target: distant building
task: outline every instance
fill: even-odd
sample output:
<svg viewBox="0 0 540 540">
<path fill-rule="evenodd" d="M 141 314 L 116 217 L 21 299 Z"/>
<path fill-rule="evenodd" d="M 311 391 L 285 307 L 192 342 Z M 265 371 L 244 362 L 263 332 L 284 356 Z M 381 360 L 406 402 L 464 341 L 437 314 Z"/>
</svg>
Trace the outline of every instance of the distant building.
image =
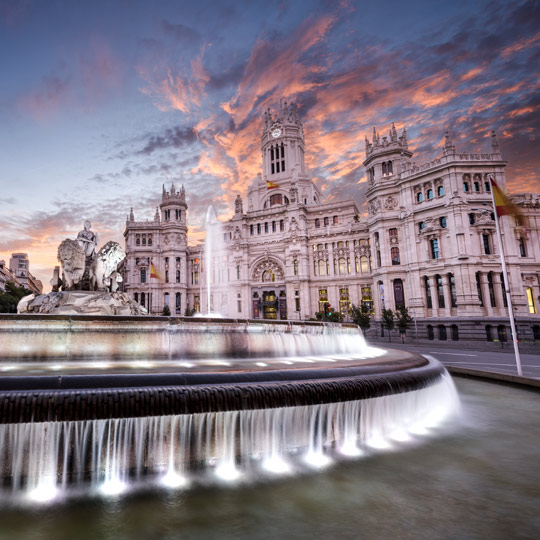
<svg viewBox="0 0 540 540">
<path fill-rule="evenodd" d="M 247 190 L 247 212 L 239 195 L 236 200 L 234 216 L 221 227 L 226 250 L 214 252 L 211 307 L 226 316 L 238 318 L 303 320 L 314 317 L 328 302 L 347 317 L 351 304 L 367 306 L 379 322 L 382 310 L 405 304 L 416 321 L 412 331 L 422 339 L 447 340 L 481 340 L 510 339 L 488 174 L 493 174 L 500 186 L 505 187 L 505 165 L 494 132 L 489 153 L 459 153 L 447 133 L 440 158 L 419 166 L 414 162 L 405 131 L 399 137 L 393 124 L 387 138 L 374 131 L 371 142 L 366 139 L 367 219 L 359 217 L 360 211 L 353 200 L 326 201 L 306 170 L 304 159 L 306 148 L 302 124 L 294 106 L 283 102 L 275 115 L 266 110 L 261 142 L 262 172 Z M 184 314 L 186 308 L 199 310 L 208 303 L 203 247 L 187 247 L 187 207 L 184 187 L 177 191 L 173 184 L 170 191 L 163 189 L 162 201 L 152 221 L 135 221 L 132 211 L 126 222 L 126 291 L 157 315 L 166 303 L 174 314 Z M 512 196 L 528 219 L 527 228 L 518 227 L 510 218 L 501 219 L 519 338 L 540 340 L 540 250 L 540 194 Z M 157 271 L 151 279 L 151 262 Z"/>
<path fill-rule="evenodd" d="M 30 262 L 26 253 L 13 253 L 11 256 L 9 268 L 12 276 L 15 278 L 15 282 L 20 286 L 22 286 L 37 294 L 41 294 L 43 290 L 43 283 L 30 273 Z"/>
</svg>

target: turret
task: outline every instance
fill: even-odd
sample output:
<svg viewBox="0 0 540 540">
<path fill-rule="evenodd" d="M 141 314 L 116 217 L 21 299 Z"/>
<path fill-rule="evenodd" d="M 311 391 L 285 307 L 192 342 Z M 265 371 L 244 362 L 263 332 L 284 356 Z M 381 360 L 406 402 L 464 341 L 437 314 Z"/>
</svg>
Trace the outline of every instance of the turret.
<svg viewBox="0 0 540 540">
<path fill-rule="evenodd" d="M 186 226 L 187 222 L 187 206 L 185 198 L 185 192 L 183 184 L 179 192 L 172 183 L 169 193 L 163 185 L 162 197 L 162 201 L 159 207 L 161 214 L 161 221 L 180 224 Z M 157 221 L 159 221 L 159 214 Z"/>
<path fill-rule="evenodd" d="M 397 130 L 393 122 L 388 137 L 384 136 L 381 138 L 374 126 L 371 144 L 366 136 L 365 138 L 365 146 L 366 158 L 363 164 L 366 168 L 369 185 L 372 186 L 379 181 L 385 181 L 393 178 L 400 174 L 404 167 L 403 160 L 410 160 L 413 154 L 408 148 L 407 136 L 405 128 L 403 131 L 401 137 L 398 137 Z"/>
</svg>

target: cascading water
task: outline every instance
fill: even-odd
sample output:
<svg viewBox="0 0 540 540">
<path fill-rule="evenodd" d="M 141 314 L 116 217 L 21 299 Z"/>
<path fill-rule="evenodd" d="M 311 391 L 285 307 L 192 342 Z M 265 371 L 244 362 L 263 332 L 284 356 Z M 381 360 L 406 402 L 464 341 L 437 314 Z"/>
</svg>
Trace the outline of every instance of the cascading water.
<svg viewBox="0 0 540 540">
<path fill-rule="evenodd" d="M 357 327 L 299 323 L 268 324 L 225 320 L 203 323 L 191 320 L 169 329 L 168 357 L 139 362 L 80 360 L 76 362 L 41 361 L 41 376 L 28 376 L 28 363 L 13 364 L 0 380 L 0 474 L 3 480 L 0 497 L 4 503 L 16 501 L 46 502 L 77 493 L 97 493 L 109 496 L 150 484 L 182 489 L 194 483 L 247 481 L 324 467 L 339 459 L 363 456 L 418 442 L 459 410 L 459 400 L 450 377 L 438 362 L 401 351 L 388 351 L 367 346 Z M 61 376 L 46 374 L 47 370 L 64 370 Z M 99 366 L 99 376 L 90 371 L 89 366 Z"/>
<path fill-rule="evenodd" d="M 4 478 L 12 478 L 11 489 L 2 493 L 4 498 L 45 502 L 82 489 L 107 495 L 114 495 L 145 482 L 176 488 L 186 487 L 193 482 L 252 480 L 260 476 L 287 474 L 312 468 L 319 469 L 342 457 L 355 457 L 398 448 L 428 434 L 457 411 L 460 403 L 449 375 L 443 375 L 436 384 L 414 391 L 368 399 L 306 406 L 117 419 L 31 423 L 0 425 L 0 470 Z"/>
</svg>

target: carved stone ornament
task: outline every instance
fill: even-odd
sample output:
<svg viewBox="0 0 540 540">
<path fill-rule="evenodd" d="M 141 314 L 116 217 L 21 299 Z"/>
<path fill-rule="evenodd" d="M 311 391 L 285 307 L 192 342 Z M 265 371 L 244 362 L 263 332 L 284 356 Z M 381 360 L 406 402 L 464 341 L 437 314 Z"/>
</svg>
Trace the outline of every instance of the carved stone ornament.
<svg viewBox="0 0 540 540">
<path fill-rule="evenodd" d="M 371 216 L 372 216 L 376 215 L 379 210 L 380 210 L 381 206 L 380 200 L 376 199 L 372 201 L 371 201 L 369 205 L 369 212 Z"/>
<path fill-rule="evenodd" d="M 254 269 L 252 273 L 252 279 L 257 282 L 262 282 L 263 274 L 265 271 L 270 270 L 274 273 L 275 281 L 280 281 L 284 279 L 284 272 L 282 266 L 273 259 L 265 259 L 257 264 Z"/>
<path fill-rule="evenodd" d="M 94 315 L 147 315 L 147 310 L 124 293 L 120 292 L 91 291 L 61 291 L 38 296 L 32 295 L 23 298 L 18 304 L 18 313 L 31 313 L 65 315 L 89 314 Z"/>
<path fill-rule="evenodd" d="M 386 198 L 384 202 L 384 208 L 388 210 L 392 210 L 397 206 L 398 202 L 394 197 L 390 196 Z"/>
</svg>

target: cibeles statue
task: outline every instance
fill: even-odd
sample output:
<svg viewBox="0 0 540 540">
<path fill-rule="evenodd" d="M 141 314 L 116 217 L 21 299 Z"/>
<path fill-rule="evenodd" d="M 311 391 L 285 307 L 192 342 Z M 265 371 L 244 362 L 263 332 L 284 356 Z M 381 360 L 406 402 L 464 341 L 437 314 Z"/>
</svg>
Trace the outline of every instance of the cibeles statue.
<svg viewBox="0 0 540 540">
<path fill-rule="evenodd" d="M 51 281 L 52 293 L 38 296 L 31 295 L 22 299 L 18 306 L 18 313 L 66 314 L 125 315 L 142 315 L 148 313 L 145 309 L 123 292 L 117 291 L 122 280 L 120 266 L 127 255 L 118 242 L 110 241 L 97 250 L 98 237 L 91 229 L 90 221 L 85 221 L 83 230 L 78 233 L 76 240 L 66 239 L 58 246 L 58 258 L 62 269 L 56 267 Z"/>
<path fill-rule="evenodd" d="M 77 237 L 77 241 L 83 250 L 85 257 L 93 259 L 97 251 L 98 240 L 98 236 L 94 232 L 90 230 L 91 226 L 90 221 L 85 221 L 83 225 L 84 228 L 78 233 Z"/>
</svg>

